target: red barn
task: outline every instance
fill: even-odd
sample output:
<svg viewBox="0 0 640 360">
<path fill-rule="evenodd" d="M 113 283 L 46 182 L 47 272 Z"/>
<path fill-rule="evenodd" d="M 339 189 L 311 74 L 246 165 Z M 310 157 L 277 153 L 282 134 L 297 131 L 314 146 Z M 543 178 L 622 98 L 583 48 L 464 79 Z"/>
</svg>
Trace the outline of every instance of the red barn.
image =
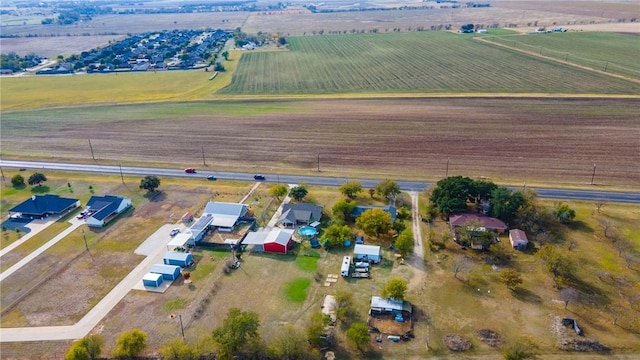
<svg viewBox="0 0 640 360">
<path fill-rule="evenodd" d="M 264 240 L 263 247 L 265 252 L 280 253 L 285 254 L 292 248 L 293 244 L 292 235 L 293 237 L 294 230 L 290 229 L 279 229 L 277 228 L 270 231 Z"/>
</svg>

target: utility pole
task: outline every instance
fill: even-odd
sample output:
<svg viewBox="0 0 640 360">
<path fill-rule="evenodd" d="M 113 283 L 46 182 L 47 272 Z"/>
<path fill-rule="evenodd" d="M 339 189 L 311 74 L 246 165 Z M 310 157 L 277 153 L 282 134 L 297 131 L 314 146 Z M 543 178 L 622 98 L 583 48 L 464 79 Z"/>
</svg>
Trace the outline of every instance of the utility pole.
<svg viewBox="0 0 640 360">
<path fill-rule="evenodd" d="M 594 180 L 596 169 L 596 164 L 593 164 L 593 171 L 591 181 L 591 185 L 594 185 Z"/>
<path fill-rule="evenodd" d="M 121 164 L 119 164 L 120 173 L 122 182 L 123 185 L 125 183 L 124 180 L 122 169 Z"/>
<path fill-rule="evenodd" d="M 4 184 L 5 180 L 5 176 L 3 171 L 1 167 L 0 166 L 0 170 L 1 178 Z"/>
<path fill-rule="evenodd" d="M 203 164 L 205 167 L 206 165 L 205 156 L 204 149 L 203 145 L 201 145 L 202 154 Z"/>
<path fill-rule="evenodd" d="M 320 172 L 320 153 L 318 153 L 317 158 L 317 171 Z"/>
<path fill-rule="evenodd" d="M 90 139 L 88 139 L 89 144 L 92 156 L 92 159 L 95 160 L 94 152 L 92 146 Z"/>
<path fill-rule="evenodd" d="M 89 251 L 89 250 L 87 242 L 85 233 L 84 229 L 81 229 L 82 235 L 84 240 L 85 246 L 87 251 Z"/>
<path fill-rule="evenodd" d="M 181 315 L 180 313 L 179 318 L 180 324 L 182 336 L 184 341 L 185 338 L 184 329 Z"/>
<path fill-rule="evenodd" d="M 448 173 L 450 158 L 447 158 L 446 168 L 446 172 L 445 177 L 446 178 L 448 177 Z"/>
</svg>

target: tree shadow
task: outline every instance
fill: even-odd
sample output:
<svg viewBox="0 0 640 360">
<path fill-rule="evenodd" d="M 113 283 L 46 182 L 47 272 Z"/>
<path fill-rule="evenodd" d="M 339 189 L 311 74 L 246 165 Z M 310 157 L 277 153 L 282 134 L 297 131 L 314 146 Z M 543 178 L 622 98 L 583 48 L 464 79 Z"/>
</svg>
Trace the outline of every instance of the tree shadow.
<svg viewBox="0 0 640 360">
<path fill-rule="evenodd" d="M 156 191 L 152 192 L 148 192 L 143 196 L 147 199 L 152 202 L 158 202 L 166 200 L 167 196 L 166 195 L 163 191 Z"/>
<path fill-rule="evenodd" d="M 579 231 L 587 233 L 593 233 L 594 229 L 582 220 L 574 220 L 568 224 L 567 225 L 568 228 L 574 231 Z"/>
<path fill-rule="evenodd" d="M 518 287 L 512 291 L 513 296 L 518 300 L 534 304 L 538 304 L 542 303 L 542 298 L 538 295 L 527 289 Z"/>
<path fill-rule="evenodd" d="M 23 184 L 11 186 L 15 189 L 18 190 L 22 190 L 26 188 L 26 184 L 23 183 Z"/>
<path fill-rule="evenodd" d="M 50 187 L 45 185 L 39 185 L 41 186 L 36 186 L 31 188 L 31 192 L 37 194 L 42 194 L 49 193 L 50 191 Z"/>
</svg>

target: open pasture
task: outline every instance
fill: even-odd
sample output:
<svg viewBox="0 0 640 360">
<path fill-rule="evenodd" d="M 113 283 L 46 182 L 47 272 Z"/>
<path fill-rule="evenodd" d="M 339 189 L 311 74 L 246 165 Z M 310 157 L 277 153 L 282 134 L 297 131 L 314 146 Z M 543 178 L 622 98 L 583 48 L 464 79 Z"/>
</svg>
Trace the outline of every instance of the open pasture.
<svg viewBox="0 0 640 360">
<path fill-rule="evenodd" d="M 410 33 L 398 33 L 294 37 L 289 39 L 291 52 L 260 52 L 243 54 L 231 85 L 221 90 L 220 94 L 306 94 L 415 92 L 435 93 L 536 93 L 609 94 L 637 94 L 640 85 L 531 56 L 473 41 L 470 37 L 446 32 L 414 32 Z"/>
<path fill-rule="evenodd" d="M 40 56 L 55 58 L 59 55 L 68 56 L 75 54 L 79 54 L 84 51 L 98 47 L 106 46 L 111 41 L 118 41 L 123 39 L 126 35 L 114 35 L 68 36 L 41 37 L 0 38 L 0 45 L 3 53 L 7 53 L 14 52 L 19 55 L 24 56 L 30 53 L 34 53 Z"/>
<path fill-rule="evenodd" d="M 88 107 L 3 113 L 2 158 L 55 159 L 62 161 L 92 161 L 87 139 L 91 141 L 97 161 L 104 164 L 149 163 L 180 167 L 202 165 L 201 153 L 203 149 L 209 169 L 240 169 L 262 173 L 316 173 L 319 165 L 322 175 L 365 176 L 416 179 L 437 179 L 444 176 L 449 158 L 448 175 L 484 176 L 517 184 L 541 182 L 566 186 L 590 184 L 593 164 L 597 164 L 595 183 L 605 188 L 618 187 L 638 188 L 640 182 L 638 136 L 640 124 L 637 120 L 638 99 L 454 98 L 399 98 L 395 99 L 232 101 Z"/>
<path fill-rule="evenodd" d="M 488 37 L 484 39 L 520 49 L 525 49 L 546 56 L 588 67 L 633 78 L 640 79 L 640 64 L 638 60 L 640 53 L 640 42 L 637 35 L 597 32 L 579 33 L 575 32 L 562 33 Z"/>
</svg>

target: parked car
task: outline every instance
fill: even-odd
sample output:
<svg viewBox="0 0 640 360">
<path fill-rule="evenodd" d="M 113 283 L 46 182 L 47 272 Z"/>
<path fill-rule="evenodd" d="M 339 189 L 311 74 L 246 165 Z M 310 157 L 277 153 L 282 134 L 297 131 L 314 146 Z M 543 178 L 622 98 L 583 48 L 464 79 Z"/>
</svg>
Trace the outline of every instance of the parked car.
<svg viewBox="0 0 640 360">
<path fill-rule="evenodd" d="M 254 179 L 257 180 L 264 180 L 267 178 L 263 175 L 254 175 Z"/>
<path fill-rule="evenodd" d="M 180 230 L 179 228 L 175 228 L 171 230 L 170 235 L 172 237 L 178 234 L 179 232 L 180 234 Z"/>
<path fill-rule="evenodd" d="M 20 168 L 19 171 L 26 171 L 26 168 Z"/>
<path fill-rule="evenodd" d="M 212 176 L 209 176 L 208 175 L 207 180 L 211 180 L 212 181 L 217 180 L 217 178 L 215 176 L 211 175 Z"/>
<path fill-rule="evenodd" d="M 196 170 L 193 168 L 186 168 L 185 171 L 185 173 L 196 173 Z"/>
</svg>

